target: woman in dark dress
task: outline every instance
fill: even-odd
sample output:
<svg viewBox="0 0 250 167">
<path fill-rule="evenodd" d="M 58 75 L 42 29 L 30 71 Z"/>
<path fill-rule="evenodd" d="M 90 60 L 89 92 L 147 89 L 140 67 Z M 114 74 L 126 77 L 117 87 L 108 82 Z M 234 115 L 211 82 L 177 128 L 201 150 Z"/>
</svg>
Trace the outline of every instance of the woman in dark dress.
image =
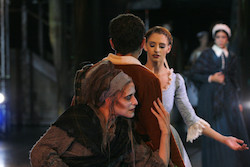
<svg viewBox="0 0 250 167">
<path fill-rule="evenodd" d="M 249 145 L 249 142 L 247 133 L 240 109 L 240 105 L 238 97 L 239 89 L 239 67 L 237 58 L 238 57 L 227 48 L 231 32 L 230 28 L 224 24 L 217 24 L 212 28 L 212 33 L 214 40 L 214 45 L 210 48 L 202 52 L 201 56 L 197 60 L 192 69 L 192 78 L 199 88 L 199 101 L 197 111 L 200 117 L 201 117 L 208 121 L 213 129 L 224 135 L 229 135 L 234 136 L 243 140 Z M 224 145 L 209 138 L 202 138 L 202 159 L 203 167 L 211 166 L 215 167 L 219 167 L 223 166 L 230 167 L 250 166 L 250 159 L 249 161 L 250 154 L 249 149 L 241 152 L 235 152 Z"/>
</svg>

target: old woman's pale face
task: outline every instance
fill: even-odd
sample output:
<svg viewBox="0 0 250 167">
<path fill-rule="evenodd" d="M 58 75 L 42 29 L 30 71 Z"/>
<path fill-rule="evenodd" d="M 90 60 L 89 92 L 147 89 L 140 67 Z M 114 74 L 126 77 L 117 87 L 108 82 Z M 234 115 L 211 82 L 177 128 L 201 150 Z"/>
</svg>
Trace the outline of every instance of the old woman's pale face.
<svg viewBox="0 0 250 167">
<path fill-rule="evenodd" d="M 118 116 L 123 116 L 129 118 L 135 117 L 134 116 L 135 108 L 138 103 L 137 99 L 135 97 L 135 87 L 133 82 L 130 82 L 124 89 L 124 91 L 119 94 L 118 94 L 117 98 L 119 98 L 115 101 L 114 106 L 115 114 Z"/>
</svg>

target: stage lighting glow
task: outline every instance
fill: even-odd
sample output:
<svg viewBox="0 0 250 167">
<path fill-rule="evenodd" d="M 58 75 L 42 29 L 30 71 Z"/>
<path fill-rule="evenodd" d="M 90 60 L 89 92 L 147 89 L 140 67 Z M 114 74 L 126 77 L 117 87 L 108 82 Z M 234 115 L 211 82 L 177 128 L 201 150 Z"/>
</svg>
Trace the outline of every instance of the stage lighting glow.
<svg viewBox="0 0 250 167">
<path fill-rule="evenodd" d="M 3 94 L 1 92 L 0 94 L 0 104 L 4 102 L 5 98 Z"/>
<path fill-rule="evenodd" d="M 243 103 L 243 108 L 250 109 L 250 101 L 246 102 Z"/>
</svg>

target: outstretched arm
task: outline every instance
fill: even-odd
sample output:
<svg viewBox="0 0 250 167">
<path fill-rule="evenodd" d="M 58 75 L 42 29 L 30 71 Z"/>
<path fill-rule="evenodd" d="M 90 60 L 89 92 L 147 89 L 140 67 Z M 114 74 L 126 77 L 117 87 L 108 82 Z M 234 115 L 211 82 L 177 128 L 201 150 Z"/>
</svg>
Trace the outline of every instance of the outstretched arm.
<svg viewBox="0 0 250 167">
<path fill-rule="evenodd" d="M 240 151 L 249 149 L 249 147 L 244 142 L 244 141 L 231 136 L 224 136 L 214 130 L 208 126 L 204 126 L 206 127 L 203 130 L 203 134 L 220 142 L 226 145 L 233 150 Z"/>
<path fill-rule="evenodd" d="M 167 113 L 162 103 L 158 97 L 157 102 L 155 101 L 154 100 L 153 104 L 156 109 L 156 111 L 152 108 L 151 107 L 151 112 L 155 115 L 158 121 L 161 132 L 160 144 L 159 151 L 159 155 L 167 166 L 168 162 L 169 164 L 170 152 L 170 117 L 168 111 Z"/>
</svg>

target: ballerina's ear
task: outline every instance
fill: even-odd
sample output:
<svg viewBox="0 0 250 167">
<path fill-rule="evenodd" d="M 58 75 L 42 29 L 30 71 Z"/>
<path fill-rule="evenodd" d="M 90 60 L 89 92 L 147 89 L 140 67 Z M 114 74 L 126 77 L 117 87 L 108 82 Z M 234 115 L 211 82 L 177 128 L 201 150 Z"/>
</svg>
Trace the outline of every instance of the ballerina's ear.
<svg viewBox="0 0 250 167">
<path fill-rule="evenodd" d="M 170 44 L 169 43 L 168 48 L 167 54 L 170 53 L 171 49 L 172 49 L 172 45 Z"/>
</svg>

